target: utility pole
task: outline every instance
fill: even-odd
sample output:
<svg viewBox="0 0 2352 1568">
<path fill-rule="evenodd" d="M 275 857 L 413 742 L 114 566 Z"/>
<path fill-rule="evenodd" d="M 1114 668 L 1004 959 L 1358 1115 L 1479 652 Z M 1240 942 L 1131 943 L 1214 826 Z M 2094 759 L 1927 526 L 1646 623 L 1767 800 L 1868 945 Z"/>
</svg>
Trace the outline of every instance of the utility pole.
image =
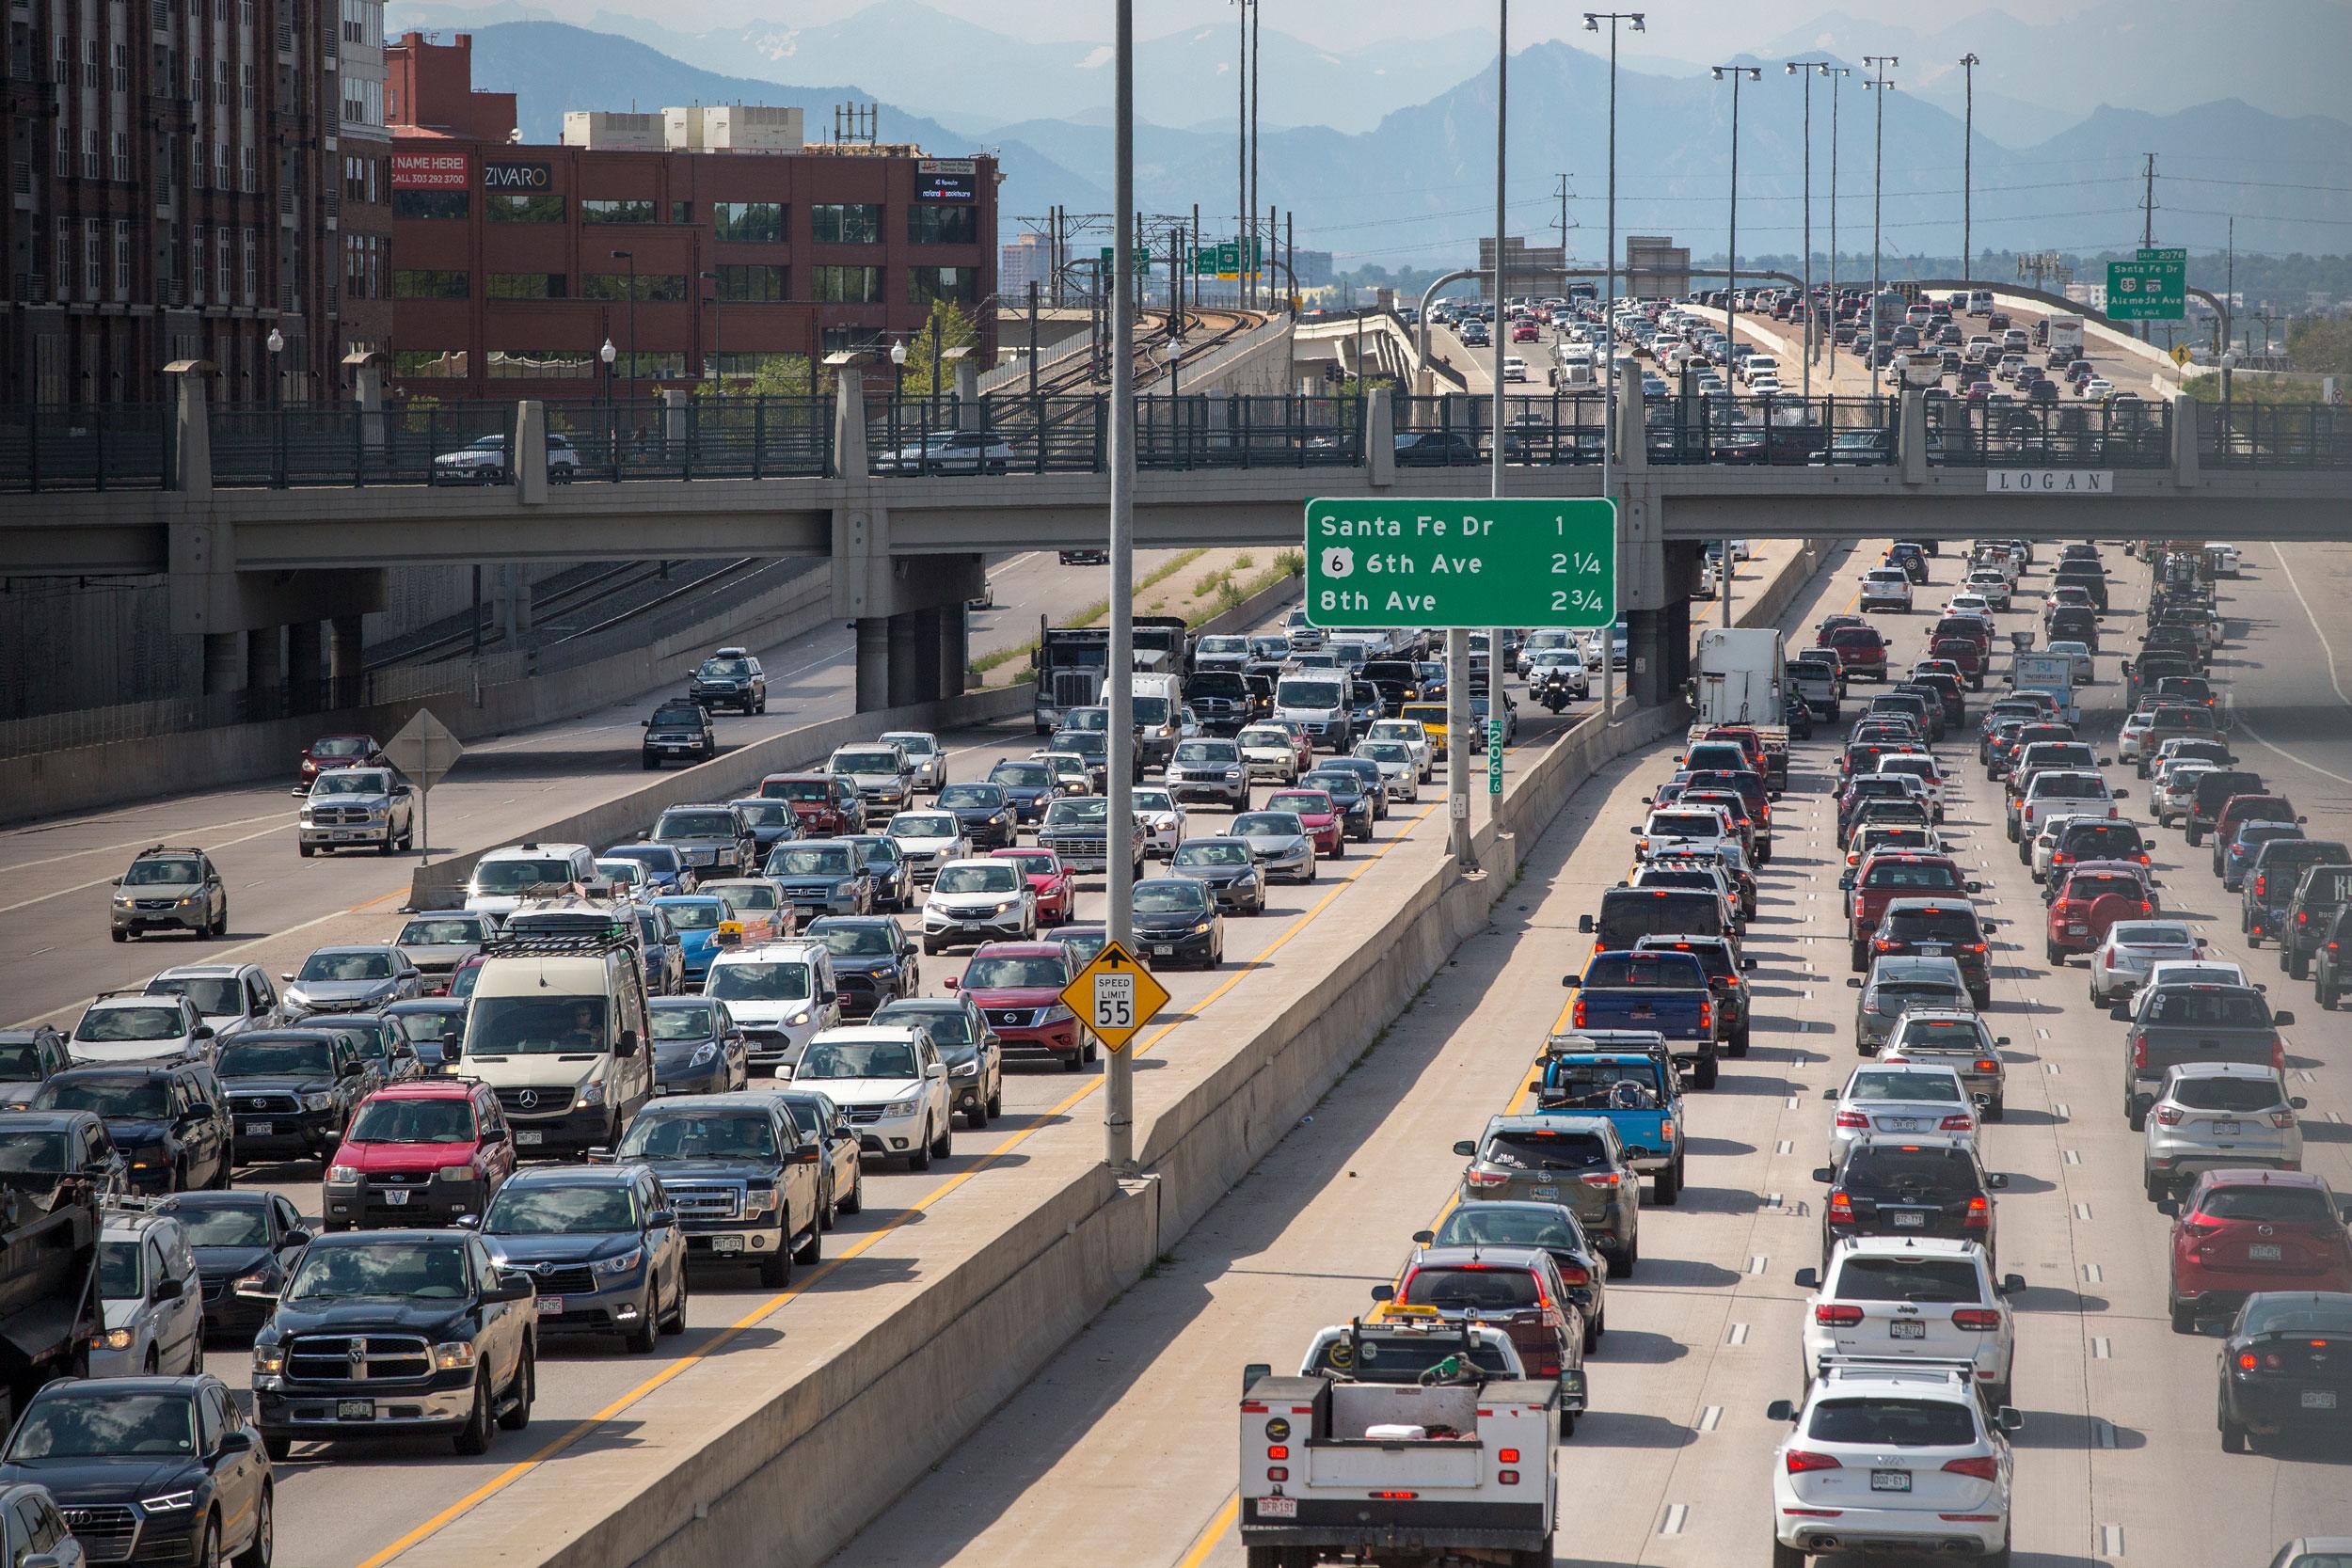
<svg viewBox="0 0 2352 1568">
<path fill-rule="evenodd" d="M 2144 154 L 2143 234 L 2141 244 L 2143 248 L 2153 247 L 2153 216 L 2155 207 L 2153 193 L 2153 182 L 2156 170 L 2156 154 L 2152 151 Z M 2151 324 L 2144 320 L 2139 324 L 2142 341 L 2153 341 Z"/>
<path fill-rule="evenodd" d="M 1261 0 L 1253 0 L 1250 7 L 1249 117 L 1249 148 L 1248 198 L 1246 209 L 1249 215 L 1248 231 L 1239 237 L 1245 248 L 1242 271 L 1252 307 L 1263 304 L 1264 293 L 1264 276 L 1261 247 L 1251 243 L 1257 239 L 1256 217 L 1259 188 L 1260 113 L 1261 99 L 1259 86 Z"/>
<path fill-rule="evenodd" d="M 1569 175 L 1564 172 L 1556 176 L 1557 188 L 1555 194 L 1559 203 L 1559 216 L 1555 225 L 1560 235 L 1564 270 L 1566 262 L 1567 235 L 1570 226 L 1568 214 L 1568 202 L 1570 198 Z"/>
<path fill-rule="evenodd" d="M 1835 328 L 1837 295 L 1837 221 L 1839 143 L 1839 96 L 1842 81 L 1851 74 L 1851 68 L 1833 67 L 1823 71 L 1832 82 L 1832 149 L 1830 164 L 1830 237 L 1828 265 L 1828 289 L 1832 310 L 1830 337 L 1827 356 L 1830 360 L 1833 385 L 1835 378 Z"/>
<path fill-rule="evenodd" d="M 1713 78 L 1721 82 L 1727 72 L 1733 87 L 1731 129 L 1730 201 L 1726 263 L 1727 281 L 1725 313 L 1728 361 L 1725 370 L 1736 382 L 1740 367 L 1736 325 L 1738 307 L 1737 230 L 1740 92 L 1743 80 L 1760 80 L 1760 68 L 1733 66 L 1712 68 Z M 1722 558 L 1717 594 L 1723 626 L 1729 627 L 1732 620 L 1732 585 L 1734 578 L 1731 541 L 1726 538 L 1721 542 Z"/>
<path fill-rule="evenodd" d="M 1110 590 L 1108 667 L 1104 693 L 1109 711 L 1106 849 L 1107 922 L 1110 939 L 1124 947 L 1132 942 L 1133 866 L 1122 842 L 1133 821 L 1132 796 L 1136 738 L 1133 727 L 1133 497 L 1135 464 L 1134 323 L 1135 257 L 1124 218 L 1134 204 L 1134 0 L 1115 0 L 1115 172 L 1111 321 L 1111 381 L 1108 451 Z M 1105 1066 L 1105 1164 L 1117 1175 L 1133 1169 L 1133 1062 L 1128 1049 L 1109 1051 Z"/>
<path fill-rule="evenodd" d="M 1599 32 L 1602 20 L 1609 24 L 1610 55 L 1605 279 L 1602 306 L 1603 384 L 1601 462 L 1601 496 L 1613 500 L 1615 424 L 1618 378 L 1613 312 L 1616 250 L 1616 109 L 1618 23 L 1629 22 L 1634 32 L 1645 31 L 1645 13 L 1586 12 L 1584 18 L 1587 31 Z M 1613 626 L 1602 629 L 1599 653 L 1602 669 L 1601 713 L 1604 726 L 1613 723 Z"/>
<path fill-rule="evenodd" d="M 1251 206 L 1248 180 L 1249 157 L 1249 100 L 1248 93 L 1250 29 L 1250 12 L 1255 0 L 1236 0 L 1238 33 L 1236 71 L 1237 101 L 1237 161 L 1236 233 L 1238 241 L 1247 231 Z M 1246 303 L 1246 281 L 1236 278 L 1236 303 Z"/>
<path fill-rule="evenodd" d="M 1869 314 L 1869 338 L 1865 357 L 1875 393 L 1879 384 L 1877 364 L 1881 305 L 1883 287 L 1881 242 L 1883 196 L 1883 106 L 1894 87 L 1886 75 L 1886 68 L 1899 65 L 1899 56 L 1865 56 L 1865 64 L 1875 73 L 1866 79 L 1865 87 L 1878 92 L 1876 103 L 1873 188 L 1873 282 Z"/>
<path fill-rule="evenodd" d="M 1973 49 L 1960 57 L 1960 69 L 1967 73 L 1960 124 L 1960 281 L 1973 284 L 1977 279 L 1976 249 L 1972 231 L 1976 215 L 1977 100 L 1977 68 L 1984 63 Z"/>
</svg>

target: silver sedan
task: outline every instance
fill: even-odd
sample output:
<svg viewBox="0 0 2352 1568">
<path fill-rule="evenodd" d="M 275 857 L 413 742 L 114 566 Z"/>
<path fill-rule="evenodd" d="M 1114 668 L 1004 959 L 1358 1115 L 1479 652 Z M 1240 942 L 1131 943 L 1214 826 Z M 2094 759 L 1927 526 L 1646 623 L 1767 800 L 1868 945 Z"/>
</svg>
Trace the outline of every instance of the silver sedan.
<svg viewBox="0 0 2352 1568">
<path fill-rule="evenodd" d="M 2090 955 L 2089 997 L 2094 1005 L 2104 1006 L 2140 989 L 2152 965 L 2160 960 L 2194 960 L 2204 957 L 2207 943 L 2189 927 L 2179 921 L 2121 921 L 2111 927 L 2106 940 Z"/>
<path fill-rule="evenodd" d="M 1303 883 L 1316 880 L 1317 870 L 1313 842 L 1295 812 L 1263 811 L 1243 813 L 1234 819 L 1226 836 L 1242 839 L 1248 843 L 1253 857 L 1269 879 L 1279 875 Z"/>
<path fill-rule="evenodd" d="M 1386 793 L 1391 801 L 1418 802 L 1420 773 L 1418 760 L 1409 747 L 1402 741 L 1383 740 L 1365 740 L 1358 744 L 1352 754 L 1357 758 L 1372 762 L 1378 768 Z"/>
</svg>

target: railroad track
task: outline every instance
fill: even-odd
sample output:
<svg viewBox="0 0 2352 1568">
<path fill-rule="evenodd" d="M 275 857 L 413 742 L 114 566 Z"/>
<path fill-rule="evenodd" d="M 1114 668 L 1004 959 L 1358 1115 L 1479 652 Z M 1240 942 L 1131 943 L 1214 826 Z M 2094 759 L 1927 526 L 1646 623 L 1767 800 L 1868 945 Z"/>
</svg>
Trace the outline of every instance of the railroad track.
<svg viewBox="0 0 2352 1568">
<path fill-rule="evenodd" d="M 1184 350 L 1175 362 L 1178 371 L 1200 362 L 1231 341 L 1263 324 L 1263 313 L 1235 309 L 1194 308 L 1184 311 L 1186 332 Z M 1165 348 L 1169 337 L 1168 311 L 1146 312 L 1135 339 L 1136 388 L 1141 391 L 1166 377 L 1170 368 Z M 1091 356 L 1075 356 L 1076 363 L 1041 375 L 1037 390 L 1043 395 L 1067 395 L 1089 390 L 1097 385 Z"/>
<path fill-rule="evenodd" d="M 599 603 L 660 577 L 658 561 L 622 562 L 548 594 L 533 596 L 532 621 L 540 626 L 585 611 L 594 616 Z M 552 640 L 557 642 L 605 630 L 671 604 L 686 594 L 707 591 L 761 564 L 759 557 L 720 563 L 685 562 L 688 572 L 700 572 L 676 587 L 645 602 L 615 611 Z M 367 666 L 371 670 L 434 661 L 469 646 L 472 630 L 462 626 L 444 635 L 403 649 L 397 656 Z M 483 643 L 485 651 L 504 645 L 503 634 L 492 624 L 484 627 Z"/>
</svg>

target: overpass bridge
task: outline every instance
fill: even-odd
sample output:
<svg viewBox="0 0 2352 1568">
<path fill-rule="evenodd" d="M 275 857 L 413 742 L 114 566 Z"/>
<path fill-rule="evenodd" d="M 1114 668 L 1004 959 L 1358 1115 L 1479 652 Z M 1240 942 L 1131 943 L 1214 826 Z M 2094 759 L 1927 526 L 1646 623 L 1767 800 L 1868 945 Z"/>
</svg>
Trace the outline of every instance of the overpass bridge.
<svg viewBox="0 0 2352 1568">
<path fill-rule="evenodd" d="M 513 453 L 516 482 L 459 488 L 433 483 L 432 457 L 469 437 L 463 418 L 419 441 L 381 410 L 305 410 L 298 451 L 282 416 L 259 460 L 247 429 L 216 422 L 196 374 L 145 445 L 118 437 L 113 455 L 52 448 L 41 494 L 0 497 L 0 574 L 18 577 L 170 574 L 174 630 L 206 636 L 208 689 L 235 689 L 245 630 L 328 623 L 335 655 L 357 657 L 358 622 L 387 566 L 566 560 L 822 555 L 833 560 L 836 613 L 859 626 L 862 707 L 948 694 L 961 680 L 961 605 L 980 591 L 989 554 L 1101 545 L 1107 506 L 1107 399 L 1096 395 L 868 403 L 852 367 L 831 397 L 706 413 L 680 399 L 644 440 L 599 442 L 593 426 L 551 433 L 548 407 L 531 402 L 481 412 Z M 2041 408 L 1897 398 L 1642 401 L 1636 388 L 1617 401 L 1620 594 L 1639 637 L 1677 646 L 1704 542 L 1725 537 L 2122 536 L 2331 541 L 2352 536 L 2352 418 L 2328 406 L 2203 405 L 2188 399 Z M 1461 395 L 1401 398 L 1378 389 L 1363 399 L 1203 395 L 1139 399 L 1135 529 L 1138 546 L 1296 546 L 1309 497 L 1485 497 L 1490 485 L 1491 403 Z M 1605 400 L 1585 392 L 1516 400 L 1502 438 L 1513 496 L 1598 496 Z M 569 483 L 548 483 L 548 453 L 559 435 L 578 464 Z"/>
</svg>

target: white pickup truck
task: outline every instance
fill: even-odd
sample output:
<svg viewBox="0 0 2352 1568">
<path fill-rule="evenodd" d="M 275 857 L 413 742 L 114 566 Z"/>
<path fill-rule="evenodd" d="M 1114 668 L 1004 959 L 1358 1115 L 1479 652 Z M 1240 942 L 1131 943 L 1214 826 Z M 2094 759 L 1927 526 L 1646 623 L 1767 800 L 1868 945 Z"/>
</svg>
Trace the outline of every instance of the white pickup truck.
<svg viewBox="0 0 2352 1568">
<path fill-rule="evenodd" d="M 1298 1568 L 1342 1558 L 1384 1563 L 1485 1562 L 1517 1568 L 1550 1563 L 1556 1507 L 1552 1457 L 1561 1392 L 1557 1380 L 1525 1379 L 1506 1337 L 1491 1329 L 1405 1315 L 1411 1308 L 1384 1308 L 1382 1317 L 1319 1333 L 1298 1376 L 1274 1376 L 1265 1363 L 1246 1368 L 1239 1426 L 1239 1526 L 1248 1568 Z"/>
</svg>

